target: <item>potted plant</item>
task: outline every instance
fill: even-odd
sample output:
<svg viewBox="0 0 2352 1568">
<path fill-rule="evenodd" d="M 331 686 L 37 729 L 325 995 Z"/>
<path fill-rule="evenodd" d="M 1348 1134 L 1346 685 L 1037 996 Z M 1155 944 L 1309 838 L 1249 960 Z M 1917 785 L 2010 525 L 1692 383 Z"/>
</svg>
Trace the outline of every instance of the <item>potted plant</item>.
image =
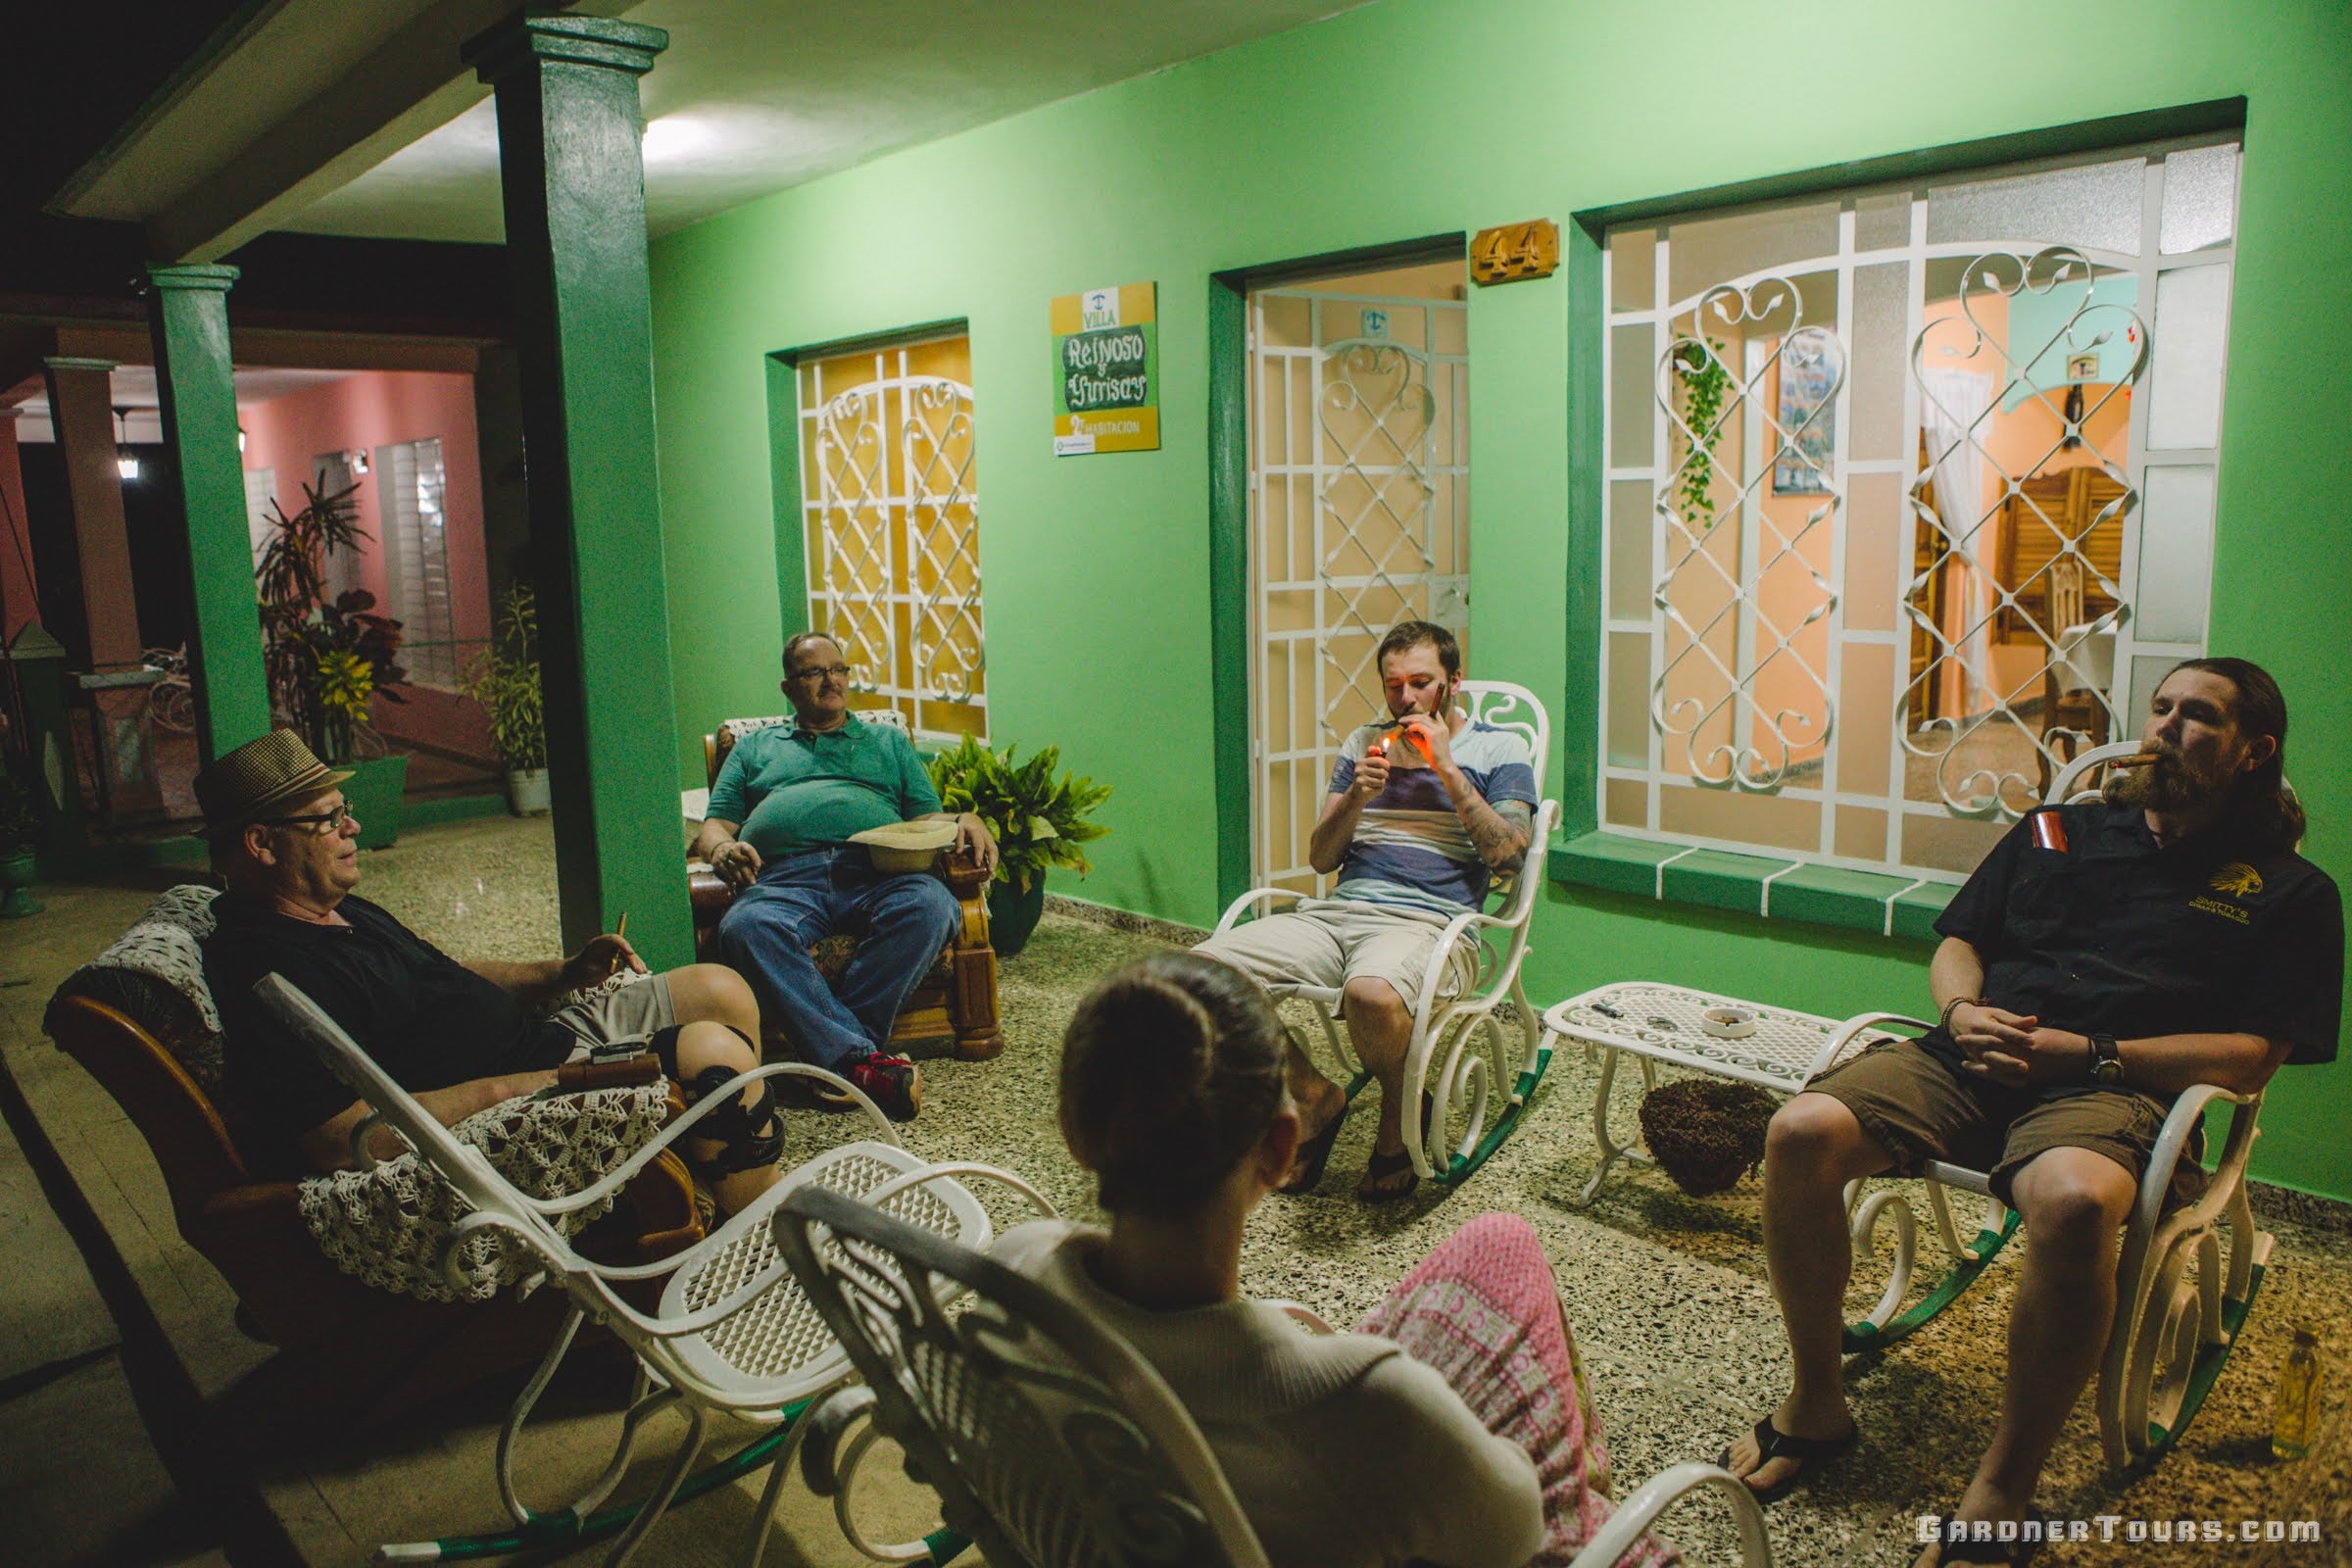
<svg viewBox="0 0 2352 1568">
<path fill-rule="evenodd" d="M 362 828 L 361 847 L 380 848 L 397 840 L 407 757 L 387 756 L 368 719 L 374 698 L 406 702 L 396 687 L 407 674 L 397 662 L 403 623 L 374 612 L 374 596 L 357 588 L 327 599 L 326 568 L 331 559 L 356 552 L 368 536 L 357 525 L 356 485 L 326 494 L 304 484 L 305 507 L 290 516 L 271 501 L 268 537 L 256 567 L 266 664 L 274 719 L 301 732 L 319 759 L 354 774 L 341 789 Z"/>
<path fill-rule="evenodd" d="M 507 771 L 511 810 L 516 815 L 545 814 L 550 805 L 540 667 L 536 658 L 535 601 L 528 585 L 515 584 L 501 598 L 492 644 L 466 663 L 462 689 L 487 711 L 496 749 Z"/>
<path fill-rule="evenodd" d="M 44 906 L 29 894 L 37 878 L 35 852 L 38 846 L 40 821 L 35 787 L 11 761 L 0 761 L 0 918 L 24 917 L 40 912 Z"/>
<path fill-rule="evenodd" d="M 989 895 L 992 945 L 1002 957 L 1016 954 L 1026 943 L 1042 912 L 1047 868 L 1057 864 L 1086 875 L 1092 867 L 1081 846 L 1104 835 L 1109 829 L 1088 819 L 1112 791 L 1067 771 L 1054 778 L 1059 749 L 1048 746 L 1024 761 L 1017 760 L 1017 748 L 1008 747 L 1001 756 L 968 735 L 954 749 L 933 757 L 926 767 L 945 810 L 976 813 L 996 837 L 1001 855 Z"/>
</svg>

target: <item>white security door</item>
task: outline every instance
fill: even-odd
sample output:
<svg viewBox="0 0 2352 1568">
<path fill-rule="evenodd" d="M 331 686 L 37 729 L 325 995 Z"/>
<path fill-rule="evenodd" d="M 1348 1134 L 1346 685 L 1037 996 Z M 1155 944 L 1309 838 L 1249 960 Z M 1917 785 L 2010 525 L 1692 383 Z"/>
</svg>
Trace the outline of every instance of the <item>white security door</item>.
<svg viewBox="0 0 2352 1568">
<path fill-rule="evenodd" d="M 1468 525 L 1467 335 L 1461 261 L 1252 292 L 1250 303 L 1252 882 L 1318 893 L 1328 885 L 1308 864 L 1308 844 L 1340 745 L 1348 732 L 1384 710 L 1375 653 L 1382 635 L 1399 619 L 1422 618 L 1447 626 L 1467 645 Z"/>
</svg>

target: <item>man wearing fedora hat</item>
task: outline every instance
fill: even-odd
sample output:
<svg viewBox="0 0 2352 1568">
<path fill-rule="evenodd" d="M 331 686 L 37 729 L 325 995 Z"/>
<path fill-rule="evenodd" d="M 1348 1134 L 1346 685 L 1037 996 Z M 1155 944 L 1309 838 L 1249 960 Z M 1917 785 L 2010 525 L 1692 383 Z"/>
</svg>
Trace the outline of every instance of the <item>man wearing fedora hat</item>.
<svg viewBox="0 0 2352 1568">
<path fill-rule="evenodd" d="M 794 723 L 754 730 L 732 747 L 712 789 L 694 854 L 739 891 L 716 930 L 719 950 L 754 985 L 767 1019 L 785 1029 L 811 1060 L 848 1078 L 897 1119 L 910 1119 L 919 1107 L 922 1078 L 914 1062 L 884 1051 L 902 1004 L 935 960 L 961 917 L 956 900 L 938 877 L 877 864 L 867 846 L 879 838 L 887 859 L 893 835 L 915 829 L 896 846 L 910 852 L 939 848 L 916 824 L 947 834 L 991 871 L 999 850 L 979 816 L 945 812 L 907 737 L 896 728 L 854 720 L 848 706 L 849 670 L 840 643 L 822 632 L 801 632 L 784 646 L 782 690 L 794 710 Z M 812 944 L 844 928 L 859 932 L 858 948 L 837 989 L 826 981 L 808 953 Z"/>
<path fill-rule="evenodd" d="M 354 819 L 338 788 L 351 775 L 322 764 L 294 731 L 280 729 L 221 756 L 194 780 L 214 867 L 227 888 L 213 904 L 217 927 L 204 944 L 206 974 L 227 1037 L 225 1070 L 233 1099 L 297 1168 L 331 1170 L 357 1162 L 351 1137 L 366 1108 L 253 994 L 257 981 L 274 971 L 306 993 L 430 1112 L 449 1125 L 499 1102 L 558 1085 L 558 1068 L 602 1048 L 641 1041 L 693 1100 L 757 1064 L 758 1007 L 750 988 L 724 965 L 699 964 L 616 986 L 542 1017 L 539 1010 L 566 994 L 602 986 L 623 968 L 644 976 L 646 967 L 619 934 L 600 934 L 568 960 L 458 963 L 353 890 L 361 879 Z M 710 1113 L 710 1137 L 686 1140 L 687 1152 L 731 1212 L 773 1184 L 779 1143 L 764 1083 L 754 1103 Z"/>
</svg>

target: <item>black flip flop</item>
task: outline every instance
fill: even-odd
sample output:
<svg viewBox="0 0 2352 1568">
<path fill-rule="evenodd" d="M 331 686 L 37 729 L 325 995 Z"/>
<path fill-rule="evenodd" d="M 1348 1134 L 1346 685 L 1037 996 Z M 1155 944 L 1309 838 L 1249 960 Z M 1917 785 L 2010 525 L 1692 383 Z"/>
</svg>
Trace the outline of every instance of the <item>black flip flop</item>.
<svg viewBox="0 0 2352 1568">
<path fill-rule="evenodd" d="M 1409 1197 L 1417 1189 L 1419 1177 L 1413 1170 L 1409 1152 L 1399 1152 L 1394 1154 L 1372 1153 L 1354 1195 L 1362 1202 L 1394 1202 Z M 1385 1181 L 1401 1172 L 1412 1177 L 1411 1181 L 1401 1187 L 1365 1190 L 1364 1183 Z"/>
<path fill-rule="evenodd" d="M 1759 1452 L 1758 1468 L 1774 1457 L 1795 1461 L 1799 1468 L 1769 1488 L 1750 1488 L 1760 1505 L 1778 1502 L 1812 1473 L 1815 1466 L 1842 1455 L 1856 1444 L 1858 1428 L 1850 1427 L 1847 1433 L 1837 1439 L 1806 1439 L 1780 1432 L 1768 1414 L 1757 1422 L 1753 1434 Z M 1728 1469 L 1732 1449 L 1728 1446 L 1718 1455 L 1717 1464 Z"/>
<path fill-rule="evenodd" d="M 1955 1563 L 2023 1565 L 2029 1563 L 2037 1550 L 2037 1544 L 2020 1540 L 1981 1542 L 1951 1539 L 1953 1527 L 1958 1522 L 1956 1515 L 1945 1515 L 1936 1544 L 1939 1548 L 1936 1568 Z"/>
<path fill-rule="evenodd" d="M 1301 1143 L 1295 1153 L 1292 1170 L 1274 1191 L 1284 1195 L 1303 1195 L 1312 1191 L 1320 1182 L 1337 1138 L 1352 1104 L 1352 1100 L 1344 1100 L 1342 1106 L 1313 1138 Z"/>
</svg>

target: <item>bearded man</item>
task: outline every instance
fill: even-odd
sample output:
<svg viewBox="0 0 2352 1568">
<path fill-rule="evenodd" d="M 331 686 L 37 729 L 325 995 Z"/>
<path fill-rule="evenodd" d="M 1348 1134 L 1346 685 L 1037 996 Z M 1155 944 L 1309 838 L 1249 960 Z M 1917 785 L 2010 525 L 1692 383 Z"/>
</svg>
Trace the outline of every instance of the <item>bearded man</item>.
<svg viewBox="0 0 2352 1568">
<path fill-rule="evenodd" d="M 2285 703 L 2274 678 L 2249 661 L 2218 657 L 2180 663 L 2155 692 L 2141 740 L 2147 765 L 2113 771 L 2104 801 L 2034 810 L 1995 847 L 1936 923 L 1943 938 L 1928 973 L 1940 1023 L 1920 1040 L 1883 1044 L 1816 1079 L 1774 1117 L 1766 1145 L 1764 1228 L 1771 1277 L 1791 1345 L 1794 1386 L 1787 1399 L 1723 1457 L 1767 1501 L 1855 1441 L 1842 1379 L 1839 1322 L 1851 1261 L 1841 1194 L 1848 1181 L 1884 1173 L 1913 1175 L 1930 1158 L 1988 1171 L 1992 1193 L 2024 1217 L 2028 1247 L 2009 1325 L 2007 1381 L 1999 1427 L 1956 1511 L 1964 1522 L 2022 1520 L 2047 1454 L 2105 1345 L 2116 1306 L 2117 1241 L 2174 1096 L 2199 1082 L 2246 1095 L 2262 1089 L 2280 1065 L 2328 1062 L 2336 1055 L 2344 950 L 2341 904 L 2334 882 L 2296 853 L 2305 815 L 2282 779 Z M 2012 1561 L 2019 1543 L 1965 1541 L 1930 1547 L 1919 1562 Z"/>
</svg>

